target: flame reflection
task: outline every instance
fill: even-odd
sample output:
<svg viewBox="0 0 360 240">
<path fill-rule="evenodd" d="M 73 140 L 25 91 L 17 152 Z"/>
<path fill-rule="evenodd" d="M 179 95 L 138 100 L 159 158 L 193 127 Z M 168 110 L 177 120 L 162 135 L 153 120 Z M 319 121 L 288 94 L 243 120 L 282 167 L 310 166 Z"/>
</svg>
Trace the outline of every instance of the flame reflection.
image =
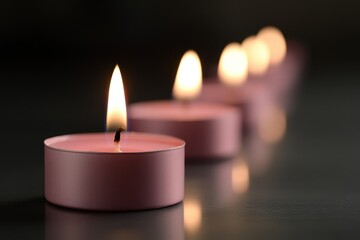
<svg viewBox="0 0 360 240">
<path fill-rule="evenodd" d="M 242 194 L 246 192 L 248 190 L 250 182 L 250 178 L 249 169 L 247 164 L 245 160 L 241 157 L 234 161 L 234 164 L 232 170 L 232 188 L 235 194 Z"/>
<path fill-rule="evenodd" d="M 198 232 L 201 226 L 202 220 L 202 210 L 201 205 L 198 199 L 193 199 L 189 198 L 191 199 L 185 199 L 184 202 L 184 224 L 186 231 L 190 233 L 194 233 Z"/>
<path fill-rule="evenodd" d="M 279 142 L 285 136 L 286 130 L 286 114 L 284 110 L 278 106 L 269 106 L 265 111 L 262 118 L 259 118 L 258 126 L 259 136 L 262 140 L 266 142 L 271 144 Z"/>
</svg>

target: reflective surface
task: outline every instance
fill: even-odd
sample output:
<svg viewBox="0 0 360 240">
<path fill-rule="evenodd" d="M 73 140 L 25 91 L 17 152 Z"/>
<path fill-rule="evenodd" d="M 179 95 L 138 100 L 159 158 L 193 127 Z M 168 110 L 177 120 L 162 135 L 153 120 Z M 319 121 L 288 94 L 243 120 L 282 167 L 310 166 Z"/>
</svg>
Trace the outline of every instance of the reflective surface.
<svg viewBox="0 0 360 240">
<path fill-rule="evenodd" d="M 27 116 L 31 126 L 27 133 L 27 143 L 19 148 L 19 144 L 14 144 L 18 138 L 10 133 L 11 129 L 4 129 L 8 141 L 3 144 L 3 157 L 0 172 L 0 239 L 182 239 L 344 239 L 348 238 L 357 239 L 360 235 L 360 178 L 359 171 L 360 113 L 358 108 L 360 84 L 358 80 L 360 74 L 330 71 L 308 77 L 302 87 L 293 111 L 286 118 L 286 132 L 283 138 L 276 143 L 265 142 L 256 135 L 249 135 L 239 156 L 206 164 L 186 164 L 186 195 L 183 203 L 166 208 L 149 211 L 114 213 L 101 213 L 71 210 L 57 207 L 47 203 L 43 198 L 43 173 L 42 140 L 47 136 L 66 132 L 68 117 L 50 111 L 45 120 L 39 120 L 35 114 Z M 41 103 L 41 100 L 33 99 L 34 108 L 32 113 L 41 112 L 40 108 L 49 103 Z M 50 96 L 50 103 L 55 103 Z"/>
</svg>

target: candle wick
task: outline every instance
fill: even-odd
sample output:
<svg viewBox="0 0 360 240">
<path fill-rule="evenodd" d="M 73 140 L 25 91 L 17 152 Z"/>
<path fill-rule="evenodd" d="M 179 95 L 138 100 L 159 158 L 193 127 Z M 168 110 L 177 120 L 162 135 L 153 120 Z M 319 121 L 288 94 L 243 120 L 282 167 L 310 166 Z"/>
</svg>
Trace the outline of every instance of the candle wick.
<svg viewBox="0 0 360 240">
<path fill-rule="evenodd" d="M 121 136 L 121 132 L 125 130 L 123 127 L 121 127 L 117 130 L 116 130 L 114 138 L 114 142 L 119 143 L 120 141 Z"/>
<path fill-rule="evenodd" d="M 121 127 L 117 130 L 116 130 L 114 138 L 114 142 L 115 152 L 121 152 L 120 145 L 121 132 L 125 130 L 125 128 Z"/>
</svg>

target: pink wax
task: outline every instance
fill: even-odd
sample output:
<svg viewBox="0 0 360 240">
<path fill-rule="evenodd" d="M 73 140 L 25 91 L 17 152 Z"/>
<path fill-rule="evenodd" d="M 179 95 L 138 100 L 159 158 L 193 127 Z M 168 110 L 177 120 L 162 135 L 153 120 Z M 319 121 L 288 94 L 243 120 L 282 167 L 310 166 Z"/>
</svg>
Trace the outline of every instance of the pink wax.
<svg viewBox="0 0 360 240">
<path fill-rule="evenodd" d="M 170 136 L 131 132 L 121 132 L 120 148 L 121 152 L 117 152 L 113 141 L 114 133 L 96 133 L 76 134 L 53 137 L 45 140 L 45 196 L 48 201 L 55 204 L 67 207 L 92 210 L 133 210 L 157 208 L 175 204 L 183 200 L 184 192 L 184 141 Z"/>
<path fill-rule="evenodd" d="M 220 104 L 191 102 L 187 104 L 175 101 L 155 101 L 151 102 L 143 102 L 130 105 L 128 110 L 129 114 L 129 125 L 132 130 L 137 131 L 159 133 L 175 136 L 185 140 L 186 144 L 186 158 L 191 159 L 219 158 L 233 156 L 239 151 L 240 147 L 240 127 L 239 129 L 240 115 L 238 109 Z"/>
</svg>

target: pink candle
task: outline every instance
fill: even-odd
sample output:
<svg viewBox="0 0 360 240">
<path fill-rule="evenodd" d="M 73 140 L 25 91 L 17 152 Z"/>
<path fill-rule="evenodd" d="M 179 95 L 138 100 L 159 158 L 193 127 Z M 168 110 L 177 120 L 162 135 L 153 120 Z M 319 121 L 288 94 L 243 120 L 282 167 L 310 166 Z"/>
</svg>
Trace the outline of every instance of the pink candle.
<svg viewBox="0 0 360 240">
<path fill-rule="evenodd" d="M 242 127 L 246 130 L 252 128 L 258 107 L 262 100 L 266 95 L 266 89 L 264 84 L 259 81 L 248 81 L 248 73 L 252 62 L 260 62 L 262 61 L 250 61 L 249 53 L 247 54 L 244 47 L 239 43 L 229 43 L 224 49 L 219 61 L 218 72 L 218 78 L 207 79 L 204 83 L 202 91 L 199 97 L 199 101 L 204 102 L 212 102 L 226 104 L 239 108 L 243 114 Z M 261 73 L 266 67 L 267 57 L 262 62 L 262 64 L 252 67 L 253 71 Z"/>
<path fill-rule="evenodd" d="M 223 102 L 235 104 L 243 103 L 250 99 L 254 94 L 253 88 L 258 88 L 258 85 L 264 85 L 263 90 L 259 91 L 262 96 L 265 91 L 283 103 L 283 97 L 289 93 L 293 89 L 302 68 L 304 57 L 304 51 L 300 45 L 292 42 L 287 43 L 283 35 L 280 30 L 274 27 L 263 27 L 256 36 L 251 36 L 245 39 L 242 44 L 236 43 L 231 43 L 226 46 L 223 51 L 219 61 L 217 78 L 210 79 L 209 84 L 205 83 L 203 87 L 203 94 L 200 96 L 208 100 L 220 101 L 221 98 Z M 213 88 L 217 88 L 220 94 L 214 94 Z M 227 94 L 227 97 L 222 96 Z"/>
<path fill-rule="evenodd" d="M 291 45 L 287 46 L 285 39 L 280 31 L 273 27 L 265 27 L 255 36 L 251 36 L 245 39 L 242 44 L 238 43 L 231 43 L 225 47 L 220 59 L 218 67 L 218 76 L 205 81 L 199 100 L 209 102 L 225 103 L 239 107 L 243 113 L 243 127 L 247 130 L 251 130 L 257 127 L 259 118 L 262 114 L 261 111 L 269 105 L 278 105 L 282 108 L 288 109 L 290 102 L 289 97 L 292 93 L 301 68 L 301 54 L 299 54 L 299 49 Z"/>
<path fill-rule="evenodd" d="M 200 61 L 197 55 L 194 51 L 189 51 L 184 55 L 180 64 L 175 83 L 173 92 L 178 101 L 157 101 L 137 103 L 130 105 L 129 110 L 129 119 L 131 128 L 136 131 L 140 131 L 167 134 L 175 136 L 185 140 L 186 144 L 186 158 L 191 159 L 219 158 L 233 156 L 239 151 L 240 143 L 240 130 L 239 128 L 240 116 L 238 109 L 220 104 L 191 102 L 191 99 L 196 97 L 201 89 L 201 82 L 202 78 Z"/>
<path fill-rule="evenodd" d="M 150 102 L 136 103 L 130 106 L 129 110 L 131 117 L 130 116 L 131 127 L 137 131 L 154 132 L 171 135 L 184 139 L 186 143 L 186 152 L 185 154 L 187 158 L 212 158 L 232 156 L 238 152 L 240 144 L 239 131 L 239 114 L 235 109 L 218 104 L 200 103 L 191 103 L 187 106 L 175 101 L 154 101 Z"/>
<path fill-rule="evenodd" d="M 45 196 L 48 201 L 55 204 L 67 207 L 92 210 L 133 210 L 157 208 L 175 204 L 183 200 L 184 192 L 184 141 L 174 137 L 155 134 L 116 131 L 118 133 L 91 133 L 66 135 L 45 139 Z M 119 99 L 112 93 L 117 92 L 124 95 L 123 86 L 118 66 L 114 71 L 109 93 L 109 98 L 107 124 L 111 128 L 126 128 L 126 119 L 125 98 Z M 108 113 L 112 110 L 112 115 Z"/>
</svg>

